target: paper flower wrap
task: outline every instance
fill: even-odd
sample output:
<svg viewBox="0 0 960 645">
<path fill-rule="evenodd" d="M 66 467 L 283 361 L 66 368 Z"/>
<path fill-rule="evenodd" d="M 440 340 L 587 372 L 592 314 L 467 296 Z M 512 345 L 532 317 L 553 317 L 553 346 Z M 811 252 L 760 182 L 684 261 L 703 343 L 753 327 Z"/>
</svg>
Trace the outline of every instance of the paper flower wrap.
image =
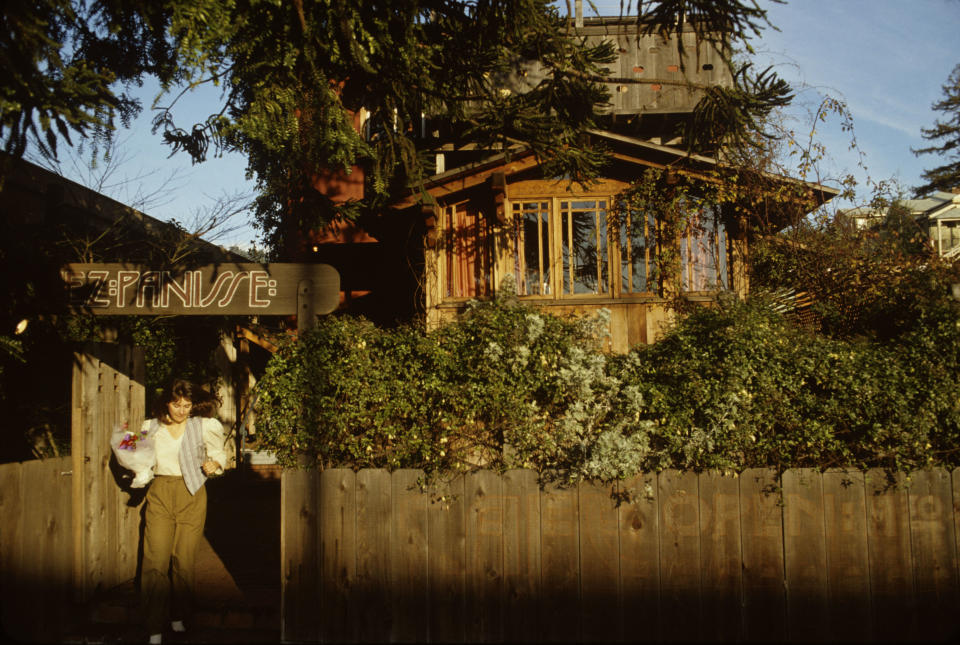
<svg viewBox="0 0 960 645">
<path fill-rule="evenodd" d="M 154 475 L 153 468 L 156 462 L 156 455 L 153 437 L 148 428 L 138 431 L 130 431 L 125 423 L 116 428 L 112 434 L 110 443 L 119 464 L 135 473 L 135 477 L 131 483 L 132 488 L 141 488 L 151 481 Z"/>
</svg>

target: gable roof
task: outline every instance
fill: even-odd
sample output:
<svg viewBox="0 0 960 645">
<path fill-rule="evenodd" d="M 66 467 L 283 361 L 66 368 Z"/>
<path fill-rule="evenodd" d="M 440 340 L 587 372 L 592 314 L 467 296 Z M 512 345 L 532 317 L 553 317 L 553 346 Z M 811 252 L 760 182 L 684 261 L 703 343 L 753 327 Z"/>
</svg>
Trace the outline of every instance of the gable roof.
<svg viewBox="0 0 960 645">
<path fill-rule="evenodd" d="M 937 191 L 923 198 L 897 201 L 899 205 L 907 209 L 911 216 L 928 220 L 960 220 L 960 193 Z M 842 212 L 848 217 L 865 224 L 882 220 L 889 212 L 889 207 L 875 208 L 867 206 L 848 209 Z"/>
<path fill-rule="evenodd" d="M 478 161 L 462 165 L 431 176 L 423 183 L 423 192 L 413 191 L 394 206 L 401 208 L 411 206 L 419 202 L 430 202 L 484 184 L 495 173 L 502 172 L 509 175 L 534 168 L 539 164 L 532 150 L 525 146 L 516 146 L 507 150 L 495 153 Z M 716 174 L 736 169 L 714 158 L 690 153 L 680 149 L 602 130 L 589 130 L 590 135 L 606 144 L 615 163 L 623 163 L 656 168 L 673 168 L 682 174 L 697 176 L 708 181 L 715 180 Z M 811 202 L 809 210 L 814 209 L 840 194 L 839 190 L 815 183 L 762 171 L 759 176 L 773 184 L 786 186 L 791 185 L 805 188 Z"/>
<path fill-rule="evenodd" d="M 902 203 L 915 215 L 921 215 L 929 219 L 960 219 L 960 194 L 938 191 L 931 195 L 920 199 L 912 200 L 906 200 Z"/>
<path fill-rule="evenodd" d="M 35 222 L 37 228 L 52 235 L 57 227 L 81 235 L 97 235 L 110 231 L 123 222 L 126 227 L 122 233 L 156 239 L 187 241 L 202 262 L 248 262 L 246 258 L 200 238 L 191 236 L 170 222 L 162 221 L 29 161 L 0 152 L 0 168 L 4 169 L 0 188 L 0 203 L 18 216 Z M 143 239 L 128 239 L 131 247 Z M 141 258 L 124 258 L 136 262 Z"/>
</svg>

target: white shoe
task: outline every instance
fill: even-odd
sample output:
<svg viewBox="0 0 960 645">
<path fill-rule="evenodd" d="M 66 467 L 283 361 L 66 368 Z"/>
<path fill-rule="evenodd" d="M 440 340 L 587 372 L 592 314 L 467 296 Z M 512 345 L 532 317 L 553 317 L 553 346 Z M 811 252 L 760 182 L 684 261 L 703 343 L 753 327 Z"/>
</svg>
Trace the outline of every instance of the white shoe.
<svg viewBox="0 0 960 645">
<path fill-rule="evenodd" d="M 160 632 L 155 634 L 150 634 L 148 642 L 150 645 L 161 645 L 162 641 L 162 635 Z"/>
<path fill-rule="evenodd" d="M 182 620 L 176 620 L 171 622 L 171 627 L 172 631 L 180 633 L 185 632 L 186 630 L 185 626 Z"/>
</svg>

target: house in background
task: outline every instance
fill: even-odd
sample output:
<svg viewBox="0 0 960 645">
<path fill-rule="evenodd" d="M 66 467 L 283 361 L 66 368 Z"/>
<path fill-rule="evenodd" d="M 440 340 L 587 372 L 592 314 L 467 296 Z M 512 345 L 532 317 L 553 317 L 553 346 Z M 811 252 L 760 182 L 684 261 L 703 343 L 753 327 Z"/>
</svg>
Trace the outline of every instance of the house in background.
<svg viewBox="0 0 960 645">
<path fill-rule="evenodd" d="M 425 118 L 420 126 L 420 149 L 435 160 L 435 172 L 423 184 L 373 218 L 353 224 L 337 223 L 305 240 L 292 254 L 297 260 L 331 263 L 342 276 L 341 310 L 361 314 L 383 324 L 422 317 L 429 329 L 455 319 L 471 299 L 488 298 L 509 288 L 522 300 L 554 314 L 588 314 L 605 307 L 611 313 L 611 350 L 622 352 L 637 344 L 654 342 L 671 318 L 666 292 L 681 292 L 688 300 L 710 302 L 719 290 L 748 291 L 747 266 L 751 234 L 760 219 L 775 229 L 787 225 L 788 213 L 775 201 L 727 206 L 720 212 L 690 202 L 689 226 L 674 238 L 666 239 L 656 218 L 649 212 L 621 212 L 616 197 L 654 168 L 688 183 L 710 183 L 732 170 L 713 158 L 688 154 L 683 148 L 682 129 L 707 87 L 733 85 L 720 44 L 696 41 L 691 27 L 681 35 L 686 49 L 681 60 L 675 39 L 656 34 L 638 35 L 636 18 L 586 18 L 575 34 L 590 41 L 613 40 L 619 59 L 610 65 L 610 102 L 590 138 L 609 150 L 611 161 L 596 182 L 586 187 L 544 174 L 534 152 L 522 146 L 499 149 L 481 148 Z M 839 193 L 830 188 L 757 173 L 772 189 L 794 188 L 805 214 Z M 533 63 L 502 80 L 505 92 L 524 92 L 535 86 L 543 72 Z M 655 265 L 665 248 L 680 255 L 680 284 L 667 284 Z"/>
<path fill-rule="evenodd" d="M 595 184 L 578 190 L 567 181 L 544 177 L 532 152 L 521 151 L 446 171 L 429 179 L 425 189 L 435 202 L 426 210 L 429 220 L 424 253 L 426 322 L 429 328 L 454 320 L 470 299 L 491 297 L 508 283 L 520 299 L 554 315 L 589 314 L 603 307 L 610 312 L 610 350 L 624 352 L 636 344 L 654 342 L 662 333 L 671 318 L 666 292 L 679 292 L 688 301 L 710 302 L 721 289 L 745 295 L 749 290 L 747 267 L 751 228 L 746 212 L 735 207 L 717 210 L 690 202 L 687 227 L 674 239 L 663 239 L 661 226 L 651 212 L 638 211 L 617 212 L 616 196 L 627 189 L 649 169 L 673 169 L 677 176 L 710 182 L 713 173 L 723 173 L 724 167 L 712 159 L 606 131 L 590 133 L 612 151 L 614 160 Z M 659 253 L 669 244 L 679 257 L 679 285 L 658 272 Z M 822 187 L 804 185 L 811 209 L 836 194 Z M 773 221 L 774 228 L 788 223 Z"/>
<path fill-rule="evenodd" d="M 933 249 L 943 258 L 955 258 L 960 256 L 960 187 L 951 192 L 938 191 L 919 199 L 897 201 L 927 234 Z M 864 207 L 844 211 L 843 214 L 852 221 L 857 228 L 862 229 L 876 227 L 883 223 L 889 211 L 887 207 L 879 209 Z"/>
<path fill-rule="evenodd" d="M 960 255 L 960 189 L 951 193 L 938 191 L 929 196 L 922 199 L 910 200 L 904 202 L 916 218 L 919 224 L 926 228 L 931 241 L 939 256 L 947 258 L 954 258 Z"/>
</svg>

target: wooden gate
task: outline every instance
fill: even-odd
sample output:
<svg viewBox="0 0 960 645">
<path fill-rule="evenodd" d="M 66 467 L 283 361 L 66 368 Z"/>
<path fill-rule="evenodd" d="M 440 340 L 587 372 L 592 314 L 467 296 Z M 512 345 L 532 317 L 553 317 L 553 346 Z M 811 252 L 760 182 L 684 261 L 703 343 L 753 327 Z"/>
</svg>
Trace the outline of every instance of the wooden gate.
<svg viewBox="0 0 960 645">
<path fill-rule="evenodd" d="M 135 577 L 138 563 L 142 501 L 117 486 L 120 470 L 113 459 L 109 441 L 114 428 L 126 422 L 130 428 L 139 428 L 144 419 L 144 362 L 142 349 L 109 343 L 90 343 L 74 354 L 72 386 L 72 489 L 74 570 L 73 583 L 77 602 L 86 602 L 98 591 L 109 589 Z"/>
</svg>

